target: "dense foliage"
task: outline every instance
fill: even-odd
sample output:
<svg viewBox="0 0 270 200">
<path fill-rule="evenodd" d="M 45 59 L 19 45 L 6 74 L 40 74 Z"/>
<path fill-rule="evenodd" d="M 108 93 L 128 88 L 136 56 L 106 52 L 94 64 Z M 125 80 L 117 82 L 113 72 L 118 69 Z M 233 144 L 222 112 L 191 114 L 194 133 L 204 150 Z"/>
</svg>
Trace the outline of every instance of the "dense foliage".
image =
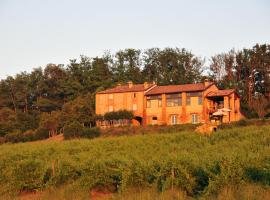
<svg viewBox="0 0 270 200">
<path fill-rule="evenodd" d="M 98 127 L 89 128 L 85 127 L 81 124 L 77 122 L 73 122 L 66 126 L 65 125 L 64 138 L 66 139 L 79 138 L 83 137 L 84 138 L 90 138 L 98 137 L 100 135 L 100 131 Z"/>
<path fill-rule="evenodd" d="M 0 82 L 0 138 L 9 134 L 14 135 L 15 132 L 23 134 L 30 130 L 35 131 L 38 129 L 47 130 L 48 137 L 64 132 L 64 127 L 75 121 L 89 128 L 95 125 L 95 119 L 102 116 L 95 116 L 95 93 L 104 89 L 115 86 L 119 83 L 125 83 L 130 80 L 136 83 L 150 82 L 154 81 L 160 85 L 193 83 L 201 81 L 206 78 L 212 79 L 222 88 L 236 88 L 241 97 L 242 112 L 250 118 L 269 116 L 269 112 L 270 106 L 269 102 L 270 52 L 270 45 L 264 44 L 261 45 L 257 44 L 253 48 L 234 51 L 213 56 L 208 67 L 204 62 L 204 60 L 196 56 L 191 52 L 185 49 L 175 48 L 169 48 L 161 49 L 157 48 L 147 49 L 143 51 L 135 49 L 129 49 L 121 50 L 113 54 L 106 52 L 103 56 L 91 58 L 82 55 L 79 60 L 73 59 L 66 66 L 53 64 L 49 64 L 44 68 L 36 68 L 30 73 L 24 72 L 20 73 L 13 77 L 10 76 Z M 113 117 L 111 113 L 105 116 L 110 119 Z"/>
<path fill-rule="evenodd" d="M 124 110 L 120 110 L 118 111 L 114 111 L 105 113 L 104 115 L 104 119 L 107 120 L 121 120 L 125 119 L 130 120 L 134 118 L 133 112 L 131 111 Z"/>
<path fill-rule="evenodd" d="M 81 140 L 65 141 L 61 143 L 19 144 L 3 144 L 0 149 L 0 193 L 39 190 L 71 183 L 81 188 L 91 189 L 98 188 L 109 188 L 113 191 L 123 191 L 131 187 L 154 187 L 156 191 L 164 191 L 172 188 L 180 189 L 192 197 L 215 195 L 225 186 L 235 187 L 247 184 L 256 184 L 266 187 L 270 187 L 270 125 L 266 126 L 251 126 L 222 130 L 217 132 L 209 138 L 200 136 L 188 131 L 171 134 L 149 134 L 130 137 L 125 136 L 121 137 L 90 140 Z"/>
<path fill-rule="evenodd" d="M 256 44 L 253 48 L 249 49 L 244 49 L 240 51 L 231 50 L 227 53 L 224 53 L 213 56 L 211 60 L 210 69 L 212 73 L 212 76 L 216 81 L 220 87 L 225 88 L 229 87 L 236 88 L 241 97 L 242 105 L 246 115 L 252 117 L 257 116 L 262 117 L 269 113 L 270 105 L 269 106 L 270 83 L 270 45 L 264 44 L 262 45 Z"/>
</svg>

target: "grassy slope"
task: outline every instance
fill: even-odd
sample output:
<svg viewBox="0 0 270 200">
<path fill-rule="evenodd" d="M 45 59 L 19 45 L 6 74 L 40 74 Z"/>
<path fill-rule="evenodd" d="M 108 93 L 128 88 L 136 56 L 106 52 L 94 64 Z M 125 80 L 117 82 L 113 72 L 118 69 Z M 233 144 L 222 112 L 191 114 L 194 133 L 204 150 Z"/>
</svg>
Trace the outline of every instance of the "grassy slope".
<svg viewBox="0 0 270 200">
<path fill-rule="evenodd" d="M 209 138 L 199 136 L 191 132 L 184 132 L 169 134 L 156 134 L 131 136 L 123 136 L 115 138 L 103 138 L 91 140 L 79 140 L 67 141 L 60 143 L 6 144 L 0 146 L 0 177 L 1 193 L 20 191 L 40 190 L 70 183 L 76 187 L 90 189 L 99 187 L 126 192 L 126 188 L 137 187 L 153 187 L 158 191 L 179 188 L 189 196 L 210 196 L 220 192 L 222 188 L 247 184 L 258 184 L 268 188 L 270 184 L 270 126 L 250 126 L 242 128 L 236 128 L 219 131 Z"/>
</svg>

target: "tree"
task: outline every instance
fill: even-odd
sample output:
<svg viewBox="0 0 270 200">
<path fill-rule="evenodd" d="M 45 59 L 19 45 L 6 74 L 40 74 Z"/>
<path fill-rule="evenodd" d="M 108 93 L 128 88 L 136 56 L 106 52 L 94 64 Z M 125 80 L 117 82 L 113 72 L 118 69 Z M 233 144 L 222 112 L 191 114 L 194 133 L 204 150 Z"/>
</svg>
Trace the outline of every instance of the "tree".
<svg viewBox="0 0 270 200">
<path fill-rule="evenodd" d="M 85 96 L 80 96 L 75 99 L 75 100 L 67 102 L 67 103 L 63 105 L 61 116 L 61 121 L 66 125 L 74 121 L 76 121 L 87 126 L 91 127 L 94 123 L 95 118 L 94 101 L 94 96 L 90 94 L 89 94 Z"/>
<path fill-rule="evenodd" d="M 141 52 L 140 50 L 132 49 L 124 49 L 126 50 L 121 50 L 116 53 L 115 56 L 115 60 L 113 64 L 112 70 L 113 74 L 113 78 L 115 82 L 126 83 L 127 81 L 131 81 L 135 83 L 141 83 L 144 81 L 143 80 L 140 67 L 142 66 Z"/>
<path fill-rule="evenodd" d="M 244 49 L 240 51 L 236 52 L 232 50 L 228 53 L 217 55 L 213 57 L 211 63 L 210 68 L 212 72 L 213 78 L 224 88 L 236 88 L 241 97 L 242 104 L 246 104 L 252 110 L 254 108 L 261 118 L 264 115 L 262 111 L 267 107 L 269 101 L 270 81 L 270 45 L 265 44 L 261 45 L 256 44 L 252 49 Z"/>
<path fill-rule="evenodd" d="M 41 115 L 39 127 L 41 129 L 46 129 L 48 132 L 49 137 L 52 137 L 58 134 L 58 132 L 62 127 L 60 121 L 60 112 L 57 112 L 55 111 L 51 113 L 42 113 Z"/>
<path fill-rule="evenodd" d="M 109 57 L 101 57 L 103 58 L 95 57 L 97 58 L 93 58 L 91 76 L 92 84 L 92 88 L 90 92 L 95 92 L 97 88 L 102 87 L 107 88 L 111 86 L 112 86 L 113 82 L 111 69 L 110 66 L 110 61 Z"/>
<path fill-rule="evenodd" d="M 174 84 L 181 84 L 198 82 L 201 78 L 202 68 L 204 62 L 200 58 L 196 57 L 190 52 L 185 49 L 173 48 L 166 48 L 162 50 L 156 49 L 152 49 L 148 50 L 144 56 L 144 63 L 146 63 L 145 67 L 143 71 L 144 76 L 150 81 L 155 81 L 159 84 L 163 85 Z"/>
<path fill-rule="evenodd" d="M 30 91 L 32 90 L 29 90 L 30 78 L 29 74 L 28 74 L 25 72 L 21 73 L 16 75 L 13 83 L 14 83 L 15 90 L 14 91 L 14 95 L 17 102 L 18 103 L 16 103 L 19 109 L 23 110 L 23 112 L 28 112 L 29 108 L 29 107 Z"/>
<path fill-rule="evenodd" d="M 1 109 L 0 110 L 0 136 L 3 136 L 7 134 L 13 130 L 16 129 L 16 123 L 15 125 L 16 119 L 16 113 L 12 109 L 5 107 Z"/>
</svg>

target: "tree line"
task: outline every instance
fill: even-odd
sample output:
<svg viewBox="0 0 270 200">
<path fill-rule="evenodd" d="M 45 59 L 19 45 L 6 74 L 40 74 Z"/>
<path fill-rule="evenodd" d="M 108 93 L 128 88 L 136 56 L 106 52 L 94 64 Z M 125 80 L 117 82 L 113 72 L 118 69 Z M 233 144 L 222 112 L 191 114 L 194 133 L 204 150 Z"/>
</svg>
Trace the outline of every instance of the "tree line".
<svg viewBox="0 0 270 200">
<path fill-rule="evenodd" d="M 241 96 L 241 103 L 243 112 L 250 117 L 262 117 L 267 116 L 270 106 L 269 102 L 270 44 L 257 44 L 249 49 L 243 49 L 239 51 L 232 50 L 226 53 L 219 54 L 211 57 L 209 66 L 206 65 L 205 59 L 198 57 L 191 52 L 183 48 L 153 48 L 144 50 L 134 49 L 128 49 L 120 50 L 113 54 L 107 51 L 101 57 L 92 57 L 82 56 L 78 59 L 71 59 L 66 66 L 59 64 L 49 64 L 43 68 L 34 68 L 30 73 L 24 72 L 19 73 L 14 76 L 10 76 L 0 81 L 0 136 L 4 136 L 11 133 L 21 134 L 29 130 L 34 130 L 41 129 L 48 132 L 53 135 L 63 131 L 65 126 L 75 121 L 86 127 L 90 127 L 94 125 L 95 115 L 95 93 L 102 90 L 112 87 L 120 83 L 124 84 L 128 81 L 132 81 L 136 83 L 150 82 L 154 81 L 159 85 L 180 84 L 200 82 L 207 78 L 211 79 L 221 88 L 235 88 Z"/>
</svg>

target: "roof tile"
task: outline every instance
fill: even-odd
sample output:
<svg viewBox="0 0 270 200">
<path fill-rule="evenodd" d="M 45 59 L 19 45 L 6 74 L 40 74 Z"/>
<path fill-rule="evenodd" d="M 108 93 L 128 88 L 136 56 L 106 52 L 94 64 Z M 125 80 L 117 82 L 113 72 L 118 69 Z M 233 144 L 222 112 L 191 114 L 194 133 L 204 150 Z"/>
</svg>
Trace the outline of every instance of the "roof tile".
<svg viewBox="0 0 270 200">
<path fill-rule="evenodd" d="M 197 83 L 195 84 L 174 85 L 162 86 L 157 86 L 145 94 L 148 95 L 152 95 L 168 93 L 186 92 L 198 91 L 202 91 L 206 89 L 214 83 L 211 83 L 207 86 L 206 87 L 204 83 Z"/>
<path fill-rule="evenodd" d="M 224 90 L 212 91 L 207 94 L 207 97 L 214 97 L 223 96 L 227 96 L 236 91 L 233 89 L 228 89 Z"/>
<path fill-rule="evenodd" d="M 113 88 L 108 89 L 97 93 L 100 94 L 104 94 L 115 93 L 132 92 L 136 92 L 145 91 L 147 90 L 155 84 L 148 84 L 148 87 L 146 88 L 145 89 L 144 84 L 133 84 L 132 87 L 128 88 L 130 87 L 127 85 L 123 85 L 117 86 Z"/>
</svg>

